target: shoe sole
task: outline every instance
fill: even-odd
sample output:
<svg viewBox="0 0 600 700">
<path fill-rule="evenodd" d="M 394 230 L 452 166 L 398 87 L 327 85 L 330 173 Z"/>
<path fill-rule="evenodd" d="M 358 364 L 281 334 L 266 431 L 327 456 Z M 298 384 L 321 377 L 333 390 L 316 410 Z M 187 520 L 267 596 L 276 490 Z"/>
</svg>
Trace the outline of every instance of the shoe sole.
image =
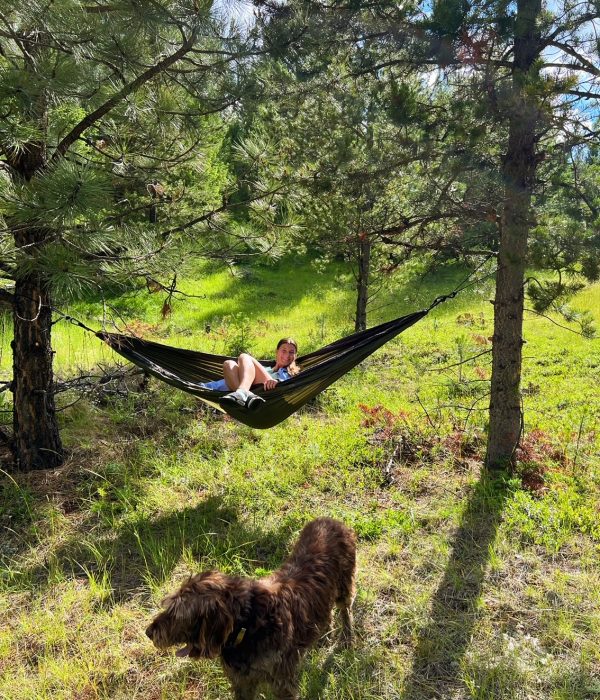
<svg viewBox="0 0 600 700">
<path fill-rule="evenodd" d="M 246 403 L 240 402 L 236 399 L 225 396 L 220 399 L 220 403 L 223 403 L 242 408 L 246 408 Z"/>
<path fill-rule="evenodd" d="M 254 412 L 260 408 L 266 401 L 260 397 L 255 396 L 248 399 L 243 403 L 233 398 L 225 396 L 221 398 L 220 402 L 233 406 L 241 408 L 245 408 L 250 411 Z"/>
</svg>

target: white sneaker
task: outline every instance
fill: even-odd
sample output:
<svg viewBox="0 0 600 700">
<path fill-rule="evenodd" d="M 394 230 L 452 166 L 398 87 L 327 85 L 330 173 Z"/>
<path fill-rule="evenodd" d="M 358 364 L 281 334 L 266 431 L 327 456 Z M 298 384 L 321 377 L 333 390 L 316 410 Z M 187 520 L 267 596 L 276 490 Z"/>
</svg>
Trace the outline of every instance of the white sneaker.
<svg viewBox="0 0 600 700">
<path fill-rule="evenodd" d="M 258 409 L 265 401 L 264 399 L 249 391 L 239 389 L 222 397 L 221 400 L 227 403 L 232 403 L 238 406 L 246 408 L 253 411 Z"/>
<path fill-rule="evenodd" d="M 247 398 L 245 404 L 249 411 L 254 411 L 258 409 L 261 405 L 265 403 L 265 399 L 257 395 L 252 392 L 247 392 Z"/>
<path fill-rule="evenodd" d="M 221 400 L 227 403 L 232 403 L 238 405 L 242 407 L 246 407 L 246 402 L 248 398 L 248 392 L 239 389 L 222 397 Z"/>
</svg>

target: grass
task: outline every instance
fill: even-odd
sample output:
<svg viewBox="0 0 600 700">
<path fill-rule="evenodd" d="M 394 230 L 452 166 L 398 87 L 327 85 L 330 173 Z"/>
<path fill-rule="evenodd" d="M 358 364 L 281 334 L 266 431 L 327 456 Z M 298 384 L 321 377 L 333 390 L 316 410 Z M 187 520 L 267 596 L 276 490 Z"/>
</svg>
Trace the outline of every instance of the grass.
<svg viewBox="0 0 600 700">
<path fill-rule="evenodd" d="M 461 367 L 446 367 L 489 348 L 491 324 L 490 288 L 482 285 L 445 304 L 334 385 L 311 405 L 270 431 L 254 431 L 224 418 L 186 395 L 152 381 L 146 392 L 96 403 L 81 401 L 60 413 L 69 461 L 55 472 L 0 477 L 0 695 L 0 699 L 226 699 L 231 693 L 216 662 L 191 663 L 154 649 L 142 633 L 163 598 L 190 572 L 215 567 L 236 574 L 259 576 L 277 567 L 305 521 L 320 515 L 334 515 L 353 526 L 359 537 L 359 583 L 356 605 L 357 642 L 351 651 L 340 652 L 327 640 L 307 656 L 302 677 L 302 697 L 314 699 L 591 700 L 600 696 L 600 537 L 599 346 L 535 316 L 527 317 L 524 392 L 527 431 L 517 475 L 492 478 L 481 471 L 489 355 Z M 112 299 L 129 325 L 165 342 L 221 352 L 245 340 L 256 354 L 269 355 L 277 338 L 292 333 L 306 352 L 351 329 L 352 280 L 340 264 L 319 272 L 285 260 L 273 267 L 257 267 L 242 281 L 204 267 L 185 289 L 206 298 L 175 302 L 172 315 L 162 322 L 158 295 Z M 392 282 L 372 323 L 421 307 L 462 279 L 465 271 L 449 268 L 442 277 L 417 284 L 409 275 Z M 66 376 L 78 368 L 114 360 L 103 345 L 73 326 L 55 325 L 58 371 Z M 582 292 L 574 302 L 598 315 L 599 285 Z M 91 301 L 70 310 L 93 324 L 102 316 Z M 7 349 L 0 365 L 7 372 Z"/>
</svg>

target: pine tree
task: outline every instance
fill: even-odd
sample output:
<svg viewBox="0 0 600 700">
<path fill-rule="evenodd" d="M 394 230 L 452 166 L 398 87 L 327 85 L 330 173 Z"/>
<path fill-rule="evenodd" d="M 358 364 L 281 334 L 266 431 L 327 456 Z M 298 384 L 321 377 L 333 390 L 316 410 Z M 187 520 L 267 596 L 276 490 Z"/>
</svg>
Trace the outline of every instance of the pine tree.
<svg viewBox="0 0 600 700">
<path fill-rule="evenodd" d="M 486 464 L 491 468 L 507 466 L 514 461 L 523 426 L 520 389 L 523 339 L 523 316 L 526 285 L 525 270 L 532 257 L 528 243 L 542 212 L 543 172 L 541 164 L 562 161 L 565 153 L 574 152 L 593 141 L 595 135 L 586 125 L 589 115 L 588 101 L 600 98 L 597 43 L 593 26 L 600 15 L 596 3 L 560 3 L 544 9 L 540 0 L 518 0 L 514 6 L 502 3 L 468 5 L 442 1 L 436 4 L 430 26 L 431 35 L 440 41 L 435 48 L 438 59 L 467 71 L 470 84 L 467 99 L 473 101 L 484 94 L 485 113 L 505 135 L 500 166 L 503 182 L 503 194 L 499 221 L 498 262 L 494 308 L 493 357 Z M 580 272 L 585 261 L 584 255 L 579 257 Z M 581 238 L 579 232 L 573 230 L 573 239 Z"/>
<path fill-rule="evenodd" d="M 597 2 L 558 2 L 542 8 L 541 0 L 527 0 L 467 3 L 462 0 L 442 0 L 420 4 L 379 2 L 336 4 L 296 0 L 281 7 L 266 3 L 262 9 L 266 37 L 275 46 L 284 42 L 285 30 L 303 37 L 289 59 L 307 61 L 306 56 L 353 52 L 353 75 L 371 76 L 374 81 L 387 83 L 391 119 L 416 112 L 408 76 L 417 77 L 437 99 L 438 113 L 431 119 L 424 104 L 419 119 L 429 122 L 436 173 L 443 184 L 438 208 L 408 218 L 388 233 L 397 240 L 415 229 L 424 237 L 403 240 L 409 246 L 426 249 L 438 244 L 439 231 L 426 225 L 444 220 L 458 225 L 464 234 L 470 235 L 461 223 L 461 212 L 479 220 L 476 235 L 488 240 L 490 249 L 497 251 L 498 268 L 494 306 L 493 369 L 486 464 L 493 469 L 513 463 L 522 430 L 520 385 L 526 264 L 531 260 L 529 242 L 540 208 L 545 168 L 556 159 L 563 161 L 565 154 L 590 149 L 597 141 L 597 131 L 590 121 L 600 96 L 599 48 L 595 31 L 600 14 Z M 595 273 L 598 253 L 575 242 L 570 249 L 583 251 L 574 263 L 582 273 Z M 570 189 L 573 199 L 586 197 L 580 186 Z"/>
<path fill-rule="evenodd" d="M 322 60 L 317 54 L 297 60 L 266 57 L 255 68 L 264 90 L 260 96 L 248 96 L 243 103 L 248 116 L 238 134 L 244 144 L 247 163 L 257 164 L 264 190 L 279 186 L 285 193 L 287 203 L 297 216 L 298 232 L 290 244 L 317 252 L 322 257 L 342 258 L 351 264 L 356 278 L 355 330 L 363 330 L 367 323 L 367 306 L 389 278 L 387 271 L 395 269 L 412 251 L 445 251 L 445 256 L 464 247 L 455 230 L 445 234 L 438 223 L 459 213 L 464 223 L 474 217 L 465 202 L 458 204 L 443 194 L 456 179 L 456 174 L 435 169 L 435 142 L 429 136 L 431 122 L 418 116 L 424 108 L 434 113 L 442 106 L 427 104 L 427 98 L 417 81 L 373 81 L 363 76 L 350 77 L 355 66 L 348 56 L 338 56 L 336 61 L 313 70 L 309 62 Z M 377 283 L 370 288 L 370 281 L 375 278 Z"/>
<path fill-rule="evenodd" d="M 235 101 L 233 65 L 250 53 L 230 31 L 228 40 L 209 4 L 195 0 L 144 2 L 121 0 L 115 2 L 60 0 L 50 3 L 33 0 L 27 3 L 3 2 L 0 17 L 0 93 L 2 105 L 0 144 L 3 233 L 0 239 L 2 298 L 11 304 L 14 321 L 13 358 L 14 453 L 17 467 L 24 470 L 52 467 L 62 463 L 64 453 L 57 424 L 54 397 L 51 335 L 53 302 L 68 300 L 82 291 L 123 284 L 176 264 L 176 258 L 188 249 L 204 250 L 223 245 L 218 230 L 221 194 L 228 177 L 227 168 L 206 164 L 220 147 L 209 117 Z M 208 224 L 212 225 L 209 243 L 197 240 Z"/>
</svg>

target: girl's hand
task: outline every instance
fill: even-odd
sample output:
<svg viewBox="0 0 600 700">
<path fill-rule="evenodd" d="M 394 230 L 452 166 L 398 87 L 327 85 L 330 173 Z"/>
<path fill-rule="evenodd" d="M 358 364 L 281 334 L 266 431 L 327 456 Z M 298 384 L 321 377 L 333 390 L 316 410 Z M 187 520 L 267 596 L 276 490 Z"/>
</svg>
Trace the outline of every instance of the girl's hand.
<svg viewBox="0 0 600 700">
<path fill-rule="evenodd" d="M 278 383 L 275 379 L 270 379 L 264 382 L 265 391 L 266 390 L 270 390 L 276 387 Z"/>
</svg>

